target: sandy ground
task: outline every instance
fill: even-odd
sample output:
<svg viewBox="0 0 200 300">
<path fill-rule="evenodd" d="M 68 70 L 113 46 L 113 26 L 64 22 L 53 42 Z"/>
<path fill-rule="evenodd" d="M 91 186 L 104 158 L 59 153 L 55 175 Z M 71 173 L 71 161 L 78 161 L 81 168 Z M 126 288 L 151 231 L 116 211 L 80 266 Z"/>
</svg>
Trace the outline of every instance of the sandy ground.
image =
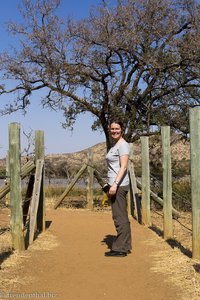
<svg viewBox="0 0 200 300">
<path fill-rule="evenodd" d="M 18 257 L 10 267 L 4 267 L 5 261 L 2 264 L 1 276 L 7 276 L 9 272 L 10 276 L 15 278 L 6 290 L 2 288 L 0 295 L 0 299 L 11 298 L 36 299 L 46 299 L 81 300 L 98 300 L 102 299 L 111 300 L 135 299 L 140 300 L 157 300 L 184 299 L 184 289 L 177 286 L 173 281 L 168 274 L 164 274 L 155 268 L 156 262 L 159 251 L 172 251 L 166 243 L 151 230 L 144 226 L 139 225 L 135 220 L 131 219 L 131 223 L 133 243 L 133 252 L 126 257 L 121 258 L 105 257 L 104 252 L 108 250 L 115 234 L 115 230 L 113 224 L 110 211 L 100 212 L 92 212 L 87 210 L 49 209 L 46 218 L 48 227 L 46 231 L 39 236 L 27 250 L 18 254 L 11 255 L 8 260 L 17 255 Z"/>
</svg>

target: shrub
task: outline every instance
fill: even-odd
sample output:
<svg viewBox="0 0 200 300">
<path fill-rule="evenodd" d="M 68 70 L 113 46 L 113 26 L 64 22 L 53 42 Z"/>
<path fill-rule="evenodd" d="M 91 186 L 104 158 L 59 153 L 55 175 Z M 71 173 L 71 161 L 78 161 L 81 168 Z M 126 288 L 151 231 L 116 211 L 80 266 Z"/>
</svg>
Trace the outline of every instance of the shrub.
<svg viewBox="0 0 200 300">
<path fill-rule="evenodd" d="M 0 167 L 0 179 L 4 179 L 6 176 L 6 171 L 5 167 L 1 166 Z"/>
<path fill-rule="evenodd" d="M 177 210 L 186 211 L 190 211 L 191 209 L 191 185 L 189 181 L 183 180 L 181 181 L 175 182 L 173 185 L 173 207 L 177 209 Z"/>
</svg>

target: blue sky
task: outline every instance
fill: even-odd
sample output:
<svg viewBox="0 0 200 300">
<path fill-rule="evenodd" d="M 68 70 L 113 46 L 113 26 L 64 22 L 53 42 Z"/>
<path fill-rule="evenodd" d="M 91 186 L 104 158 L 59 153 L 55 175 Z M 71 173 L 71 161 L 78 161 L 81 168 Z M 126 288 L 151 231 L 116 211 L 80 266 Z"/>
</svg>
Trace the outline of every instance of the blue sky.
<svg viewBox="0 0 200 300">
<path fill-rule="evenodd" d="M 40 130 L 44 130 L 45 142 L 45 153 L 48 154 L 67 153 L 79 151 L 94 145 L 100 142 L 104 142 L 105 140 L 104 134 L 91 130 L 92 120 L 92 116 L 88 114 L 83 115 L 77 119 L 73 132 L 67 129 L 63 129 L 61 124 L 64 120 L 62 113 L 43 109 L 40 103 L 40 95 L 38 94 L 32 97 L 32 103 L 28 110 L 27 114 L 25 116 L 21 114 L 21 112 L 14 113 L 10 115 L 0 117 L 0 158 L 5 157 L 8 149 L 8 123 L 17 122 L 21 124 L 21 149 L 23 150 L 27 145 L 27 140 L 23 132 L 28 133 L 31 131 Z M 6 30 L 6 22 L 19 20 L 19 13 L 17 8 L 21 0 L 1 0 L 0 19 L 0 51 L 9 47 L 15 44 L 15 41 L 13 37 L 9 36 Z M 99 0 L 61 0 L 61 6 L 60 11 L 63 16 L 71 15 L 75 18 L 79 18 L 87 16 L 90 7 L 99 3 Z M 0 97 L 0 101 L 6 101 L 6 98 Z"/>
</svg>

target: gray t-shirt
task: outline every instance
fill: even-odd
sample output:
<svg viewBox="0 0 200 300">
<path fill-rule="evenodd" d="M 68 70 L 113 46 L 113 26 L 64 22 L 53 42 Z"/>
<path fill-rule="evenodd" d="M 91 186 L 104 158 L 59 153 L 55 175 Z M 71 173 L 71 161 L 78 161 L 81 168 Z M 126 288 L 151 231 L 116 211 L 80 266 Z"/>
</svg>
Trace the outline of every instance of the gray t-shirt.
<svg viewBox="0 0 200 300">
<path fill-rule="evenodd" d="M 111 148 L 110 149 L 106 156 L 106 158 L 108 169 L 108 184 L 111 185 L 114 183 L 114 179 L 115 180 L 120 168 L 120 157 L 124 155 L 129 155 L 130 150 L 129 145 L 126 141 L 122 141 L 121 143 L 117 144 L 116 144 Z M 124 186 L 129 184 L 129 179 L 128 172 L 126 171 L 123 178 L 122 179 L 119 183 L 120 186 Z"/>
</svg>

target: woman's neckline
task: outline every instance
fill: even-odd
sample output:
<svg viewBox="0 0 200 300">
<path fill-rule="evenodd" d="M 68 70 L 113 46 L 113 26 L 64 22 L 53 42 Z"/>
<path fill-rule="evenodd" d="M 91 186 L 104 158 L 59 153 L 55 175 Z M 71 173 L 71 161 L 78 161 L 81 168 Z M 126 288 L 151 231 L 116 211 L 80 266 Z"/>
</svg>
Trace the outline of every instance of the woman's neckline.
<svg viewBox="0 0 200 300">
<path fill-rule="evenodd" d="M 122 138 L 121 138 L 117 141 L 115 142 L 117 143 L 114 143 L 113 147 L 122 143 L 123 142 L 124 142 L 126 141 Z"/>
</svg>

